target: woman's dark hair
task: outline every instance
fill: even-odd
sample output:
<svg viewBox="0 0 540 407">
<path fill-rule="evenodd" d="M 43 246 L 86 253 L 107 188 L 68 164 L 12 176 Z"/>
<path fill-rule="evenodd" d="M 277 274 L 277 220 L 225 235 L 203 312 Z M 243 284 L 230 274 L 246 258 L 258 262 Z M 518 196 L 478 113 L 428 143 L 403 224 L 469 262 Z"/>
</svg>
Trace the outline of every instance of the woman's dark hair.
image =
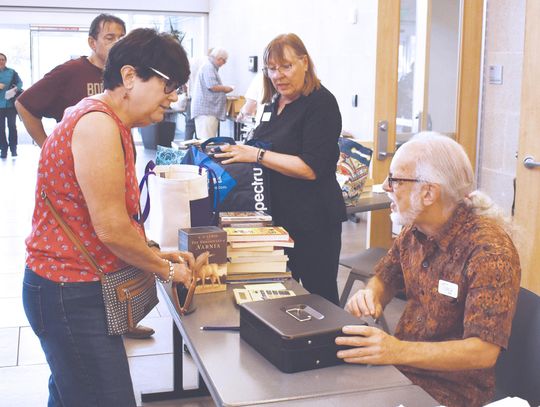
<svg viewBox="0 0 540 407">
<path fill-rule="evenodd" d="M 285 60 L 285 48 L 290 47 L 298 58 L 304 55 L 307 57 L 308 63 L 302 94 L 306 96 L 315 90 L 320 88 L 320 81 L 316 75 L 313 62 L 309 55 L 305 46 L 301 39 L 294 33 L 280 34 L 270 42 L 265 49 L 263 56 L 263 62 L 266 67 L 270 58 L 274 59 L 277 63 L 283 63 Z M 264 88 L 262 102 L 266 103 L 270 102 L 274 94 L 277 92 L 268 76 L 264 76 Z"/>
<path fill-rule="evenodd" d="M 111 49 L 109 53 L 103 76 L 104 89 L 112 90 L 123 84 L 120 71 L 123 66 L 130 65 L 134 67 L 138 76 L 144 81 L 159 75 L 151 70 L 151 67 L 165 74 L 172 80 L 178 81 L 179 85 L 186 84 L 190 73 L 188 58 L 184 49 L 175 36 L 167 33 L 158 33 L 155 29 L 140 28 L 132 31 L 126 36 L 118 41 Z"/>
</svg>

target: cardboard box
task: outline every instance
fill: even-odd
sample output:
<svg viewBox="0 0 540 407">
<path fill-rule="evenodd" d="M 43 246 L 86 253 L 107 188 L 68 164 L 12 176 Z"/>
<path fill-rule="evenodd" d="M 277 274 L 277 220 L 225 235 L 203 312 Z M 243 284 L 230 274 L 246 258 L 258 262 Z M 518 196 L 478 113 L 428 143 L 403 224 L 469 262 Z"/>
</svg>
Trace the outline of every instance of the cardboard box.
<svg viewBox="0 0 540 407">
<path fill-rule="evenodd" d="M 239 114 L 240 110 L 245 103 L 245 99 L 244 96 L 228 96 L 227 99 L 227 108 L 226 106 L 227 115 L 233 118 L 234 118 Z"/>
</svg>

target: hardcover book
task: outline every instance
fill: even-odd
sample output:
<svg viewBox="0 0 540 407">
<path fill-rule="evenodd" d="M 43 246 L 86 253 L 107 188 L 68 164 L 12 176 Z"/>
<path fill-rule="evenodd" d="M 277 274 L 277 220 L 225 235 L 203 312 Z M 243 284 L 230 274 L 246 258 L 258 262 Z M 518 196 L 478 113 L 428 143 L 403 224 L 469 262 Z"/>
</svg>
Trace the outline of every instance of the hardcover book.
<svg viewBox="0 0 540 407">
<path fill-rule="evenodd" d="M 283 261 L 287 262 L 289 259 L 287 255 L 279 255 L 272 255 L 264 256 L 266 255 L 253 256 L 229 257 L 229 263 L 263 263 L 270 262 Z"/>
<path fill-rule="evenodd" d="M 280 255 L 284 255 L 284 249 L 275 249 L 272 245 L 267 247 L 261 247 L 266 250 L 258 250 L 259 248 L 236 249 L 233 249 L 230 247 L 227 248 L 227 258 L 246 257 L 256 257 L 261 256 Z"/>
<path fill-rule="evenodd" d="M 291 272 L 287 271 L 286 272 L 270 273 L 245 273 L 232 275 L 230 274 L 227 275 L 227 282 L 229 283 L 236 284 L 250 282 L 248 283 L 261 282 L 278 282 L 284 281 L 292 277 Z"/>
<path fill-rule="evenodd" d="M 226 232 L 219 228 L 214 226 L 202 226 L 196 227 L 179 229 L 179 250 L 192 252 L 200 265 L 196 271 L 197 286 L 194 293 L 203 293 L 221 291 L 226 290 L 227 262 L 227 237 Z"/>
<path fill-rule="evenodd" d="M 253 263 L 255 262 L 235 263 L 229 263 L 227 269 L 228 275 L 242 274 L 257 273 L 261 274 L 268 273 L 285 273 L 287 270 L 287 261 L 275 261 L 277 262 Z"/>
<path fill-rule="evenodd" d="M 290 248 L 294 247 L 294 242 L 290 236 L 288 240 L 276 241 L 239 241 L 237 242 L 229 240 L 230 247 L 234 249 L 240 249 L 249 250 L 256 247 L 285 247 Z"/>
<path fill-rule="evenodd" d="M 269 226 L 265 227 L 228 228 L 228 227 L 223 228 L 227 233 L 227 238 L 229 242 L 263 241 L 286 241 L 290 238 L 288 233 L 282 226 Z"/>
<path fill-rule="evenodd" d="M 272 221 L 272 216 L 262 211 L 228 211 L 219 213 L 219 218 L 222 223 L 230 223 L 253 222 L 265 222 Z"/>
</svg>

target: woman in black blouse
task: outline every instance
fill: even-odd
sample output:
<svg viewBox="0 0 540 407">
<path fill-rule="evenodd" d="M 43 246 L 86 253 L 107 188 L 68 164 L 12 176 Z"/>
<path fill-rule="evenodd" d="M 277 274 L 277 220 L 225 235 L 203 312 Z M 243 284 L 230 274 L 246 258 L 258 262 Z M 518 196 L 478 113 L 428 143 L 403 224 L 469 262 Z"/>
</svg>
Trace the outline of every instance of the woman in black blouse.
<svg viewBox="0 0 540 407">
<path fill-rule="evenodd" d="M 341 115 L 335 98 L 320 82 L 315 73 L 313 63 L 301 39 L 296 34 L 281 34 L 269 43 L 264 52 L 264 92 L 263 101 L 266 105 L 260 124 L 254 132 L 254 139 L 271 144 L 269 151 L 246 145 L 237 145 L 222 147 L 223 153 L 215 155 L 224 159 L 223 164 L 235 162 L 258 162 L 271 170 L 271 197 L 272 213 L 275 223 L 286 228 L 295 242 L 295 247 L 288 250 L 289 266 L 295 279 L 300 281 L 307 290 L 320 295 L 337 304 L 338 296 L 336 280 L 341 243 L 341 222 L 346 220 L 345 204 L 335 174 L 339 151 L 337 140 L 341 131 Z"/>
</svg>

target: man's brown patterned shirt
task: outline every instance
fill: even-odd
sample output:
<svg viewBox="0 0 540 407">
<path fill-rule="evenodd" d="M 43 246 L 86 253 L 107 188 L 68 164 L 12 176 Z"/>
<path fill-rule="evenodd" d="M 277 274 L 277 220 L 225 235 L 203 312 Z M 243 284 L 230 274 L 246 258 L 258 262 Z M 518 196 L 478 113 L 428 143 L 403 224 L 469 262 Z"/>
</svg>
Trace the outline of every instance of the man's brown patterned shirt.
<svg viewBox="0 0 540 407">
<path fill-rule="evenodd" d="M 407 304 L 395 332 L 397 338 L 409 341 L 438 341 L 455 340 L 476 337 L 504 348 L 507 346 L 520 285 L 520 268 L 518 254 L 510 238 L 499 225 L 488 218 L 476 215 L 464 205 L 459 205 L 441 232 L 436 237 L 427 237 L 413 226 L 406 227 L 396 239 L 392 248 L 376 267 L 376 273 L 385 284 L 406 290 Z M 459 406 L 468 407 L 482 406 L 491 401 L 494 391 L 495 381 L 494 368 L 448 372 L 427 370 L 404 366 L 397 366 L 401 371 L 440 402 L 449 407 Z M 440 279 L 458 285 L 457 298 L 441 294 L 438 289 Z"/>
</svg>

